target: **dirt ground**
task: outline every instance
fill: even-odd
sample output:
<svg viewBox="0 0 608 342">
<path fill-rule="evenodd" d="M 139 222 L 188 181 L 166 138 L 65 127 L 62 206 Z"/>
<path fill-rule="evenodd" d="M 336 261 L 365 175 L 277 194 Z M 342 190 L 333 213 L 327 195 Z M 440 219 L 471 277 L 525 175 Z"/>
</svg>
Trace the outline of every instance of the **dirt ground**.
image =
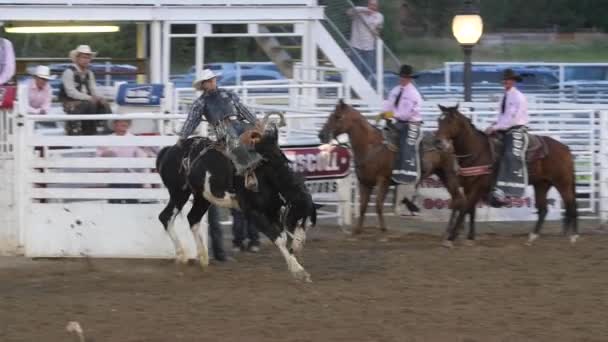
<svg viewBox="0 0 608 342">
<path fill-rule="evenodd" d="M 148 342 L 193 341 L 518 341 L 608 341 L 608 235 L 593 223 L 585 223 L 582 238 L 575 247 L 559 234 L 555 223 L 534 247 L 524 246 L 525 236 L 521 234 L 530 224 L 480 225 L 481 234 L 475 247 L 458 246 L 450 251 L 439 246 L 438 227 L 410 220 L 408 230 L 394 228 L 385 238 L 372 229 L 356 240 L 348 237 L 335 227 L 325 226 L 310 232 L 302 262 L 314 279 L 312 284 L 297 283 L 291 279 L 279 254 L 273 246 L 265 245 L 260 254 L 235 254 L 235 261 L 220 265 L 214 264 L 204 273 L 196 266 L 178 266 L 167 260 L 30 260 L 22 258 L 0 258 L 0 341 L 75 341 L 64 331 L 68 321 L 78 321 L 82 326 L 88 341 L 144 341 Z"/>
</svg>

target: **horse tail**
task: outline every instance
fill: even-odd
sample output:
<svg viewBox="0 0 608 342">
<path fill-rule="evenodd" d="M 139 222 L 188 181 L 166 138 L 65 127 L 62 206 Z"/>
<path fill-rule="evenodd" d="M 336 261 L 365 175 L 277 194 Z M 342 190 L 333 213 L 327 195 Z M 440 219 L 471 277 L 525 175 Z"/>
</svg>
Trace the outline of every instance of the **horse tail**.
<svg viewBox="0 0 608 342">
<path fill-rule="evenodd" d="M 571 187 L 572 194 L 571 195 L 573 199 L 572 203 L 568 206 L 571 208 L 566 208 L 566 214 L 570 216 L 571 224 L 575 232 L 577 231 L 578 217 L 578 204 L 576 200 L 576 174 L 575 165 L 572 157 L 572 166 L 571 170 L 572 174 Z"/>
<path fill-rule="evenodd" d="M 162 172 L 161 171 L 162 161 L 163 161 L 166 154 L 170 148 L 170 146 L 165 146 L 159 151 L 156 160 L 156 168 L 158 173 Z"/>
<path fill-rule="evenodd" d="M 569 180 L 568 188 L 566 193 L 561 193 L 563 200 L 564 198 L 565 211 L 563 221 L 565 232 L 569 229 L 572 234 L 578 234 L 578 205 L 576 199 L 576 173 L 574 159 L 571 151 L 569 147 L 564 145 L 568 154 L 570 158 L 570 165 L 568 170 L 571 176 Z M 568 201 L 565 200 L 564 195 L 570 198 Z"/>
</svg>

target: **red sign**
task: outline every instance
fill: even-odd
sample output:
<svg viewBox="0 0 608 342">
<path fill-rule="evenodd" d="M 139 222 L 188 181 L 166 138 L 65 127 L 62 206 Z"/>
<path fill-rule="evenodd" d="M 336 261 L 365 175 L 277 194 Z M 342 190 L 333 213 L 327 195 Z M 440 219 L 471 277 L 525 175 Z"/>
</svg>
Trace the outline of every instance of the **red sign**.
<svg viewBox="0 0 608 342">
<path fill-rule="evenodd" d="M 351 157 L 350 151 L 346 148 L 341 146 L 337 146 L 328 153 L 322 153 L 317 146 L 308 146 L 304 147 L 286 147 L 282 148 L 283 152 L 291 162 L 292 167 L 295 172 L 299 172 L 304 174 L 307 180 L 330 179 L 336 179 L 343 178 L 349 174 Z"/>
<path fill-rule="evenodd" d="M 16 87 L 14 86 L 0 86 L 0 109 L 4 109 L 4 110 L 13 108 L 13 104 L 16 98 Z"/>
</svg>

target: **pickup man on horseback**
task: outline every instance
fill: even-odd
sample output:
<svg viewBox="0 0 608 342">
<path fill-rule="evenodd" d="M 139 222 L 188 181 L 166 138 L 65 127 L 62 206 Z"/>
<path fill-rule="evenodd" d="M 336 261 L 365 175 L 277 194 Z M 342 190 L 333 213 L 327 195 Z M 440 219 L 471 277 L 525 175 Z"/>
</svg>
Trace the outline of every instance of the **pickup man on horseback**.
<svg viewBox="0 0 608 342">
<path fill-rule="evenodd" d="M 194 101 L 180 134 L 179 145 L 192 134 L 199 125 L 204 117 L 213 128 L 217 141 L 223 143 L 226 151 L 235 166 L 237 174 L 245 176 L 245 183 L 248 188 L 254 189 L 257 184 L 253 170 L 263 158 L 258 153 L 241 144 L 239 137 L 247 128 L 256 124 L 256 117 L 240 102 L 239 98 L 234 92 L 217 87 L 217 75 L 209 69 L 205 69 L 201 78 L 193 83 L 193 87 L 197 90 L 203 91 L 202 95 Z"/>
<path fill-rule="evenodd" d="M 418 146 L 423 136 L 421 130 L 422 120 L 420 111 L 423 100 L 420 94 L 416 88 L 412 83 L 412 79 L 418 77 L 413 74 L 413 68 L 408 65 L 402 65 L 400 69 L 400 84 L 392 89 L 387 99 L 384 103 L 381 118 L 388 119 L 394 118 L 396 120 L 395 127 L 399 132 L 399 152 L 393 168 L 392 179 L 398 183 L 410 183 L 418 181 L 420 173 L 420 166 Z"/>
<path fill-rule="evenodd" d="M 486 129 L 485 133 L 489 135 L 494 134 L 502 141 L 503 146 L 502 150 L 498 151 L 500 163 L 496 182 L 489 201 L 492 206 L 499 207 L 508 203 L 505 197 L 521 197 L 528 182 L 528 176 L 526 166 L 526 152 L 528 145 L 527 125 L 529 121 L 526 97 L 515 87 L 516 82 L 521 82 L 522 78 L 511 69 L 506 69 L 503 74 L 503 82 L 505 93 L 501 101 L 498 121 Z"/>
</svg>

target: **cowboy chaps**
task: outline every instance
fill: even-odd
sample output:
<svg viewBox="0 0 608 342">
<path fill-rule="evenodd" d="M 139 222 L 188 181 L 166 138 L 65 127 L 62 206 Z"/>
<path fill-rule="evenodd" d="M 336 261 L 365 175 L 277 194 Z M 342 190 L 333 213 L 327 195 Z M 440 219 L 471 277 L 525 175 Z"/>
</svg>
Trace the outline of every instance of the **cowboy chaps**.
<svg viewBox="0 0 608 342">
<path fill-rule="evenodd" d="M 500 158 L 498 167 L 497 186 L 504 192 L 506 196 L 513 197 L 519 197 L 523 196 L 525 188 L 528 184 L 528 174 L 526 156 L 528 148 L 529 137 L 525 126 L 515 126 L 505 132 L 498 133 L 504 136 L 501 139 L 503 143 L 502 150 L 502 158 Z"/>
<path fill-rule="evenodd" d="M 394 163 L 392 178 L 396 183 L 413 183 L 418 181 L 420 176 L 420 160 L 419 146 L 423 136 L 420 123 L 406 122 L 397 121 L 394 125 L 395 128 L 399 133 L 398 155 Z"/>
</svg>

